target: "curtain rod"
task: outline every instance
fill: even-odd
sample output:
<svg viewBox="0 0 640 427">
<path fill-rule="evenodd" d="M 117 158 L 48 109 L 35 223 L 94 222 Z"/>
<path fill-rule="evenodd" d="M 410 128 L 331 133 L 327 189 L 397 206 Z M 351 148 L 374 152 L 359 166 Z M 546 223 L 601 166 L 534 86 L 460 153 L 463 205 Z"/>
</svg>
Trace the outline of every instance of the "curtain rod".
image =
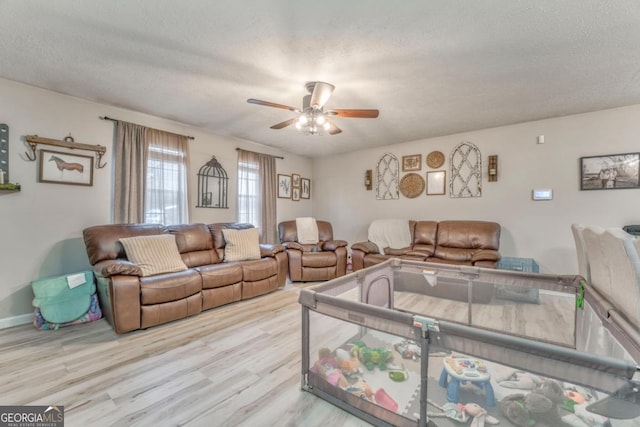
<svg viewBox="0 0 640 427">
<path fill-rule="evenodd" d="M 112 118 L 111 118 L 107 116 L 99 116 L 99 118 L 103 120 L 107 120 L 117 122 L 130 123 L 140 126 L 142 126 L 135 123 L 125 121 Z M 184 135 L 172 132 L 165 131 L 161 131 L 171 134 L 185 137 L 189 139 L 189 140 L 193 140 L 196 139 L 192 136 Z"/>
<path fill-rule="evenodd" d="M 280 156 L 269 155 L 267 154 L 261 153 L 257 153 L 255 154 L 260 154 L 270 156 L 279 159 L 284 159 L 284 157 Z M 237 151 L 243 150 L 244 151 L 248 151 L 250 150 L 246 150 L 237 147 L 236 150 Z"/>
</svg>

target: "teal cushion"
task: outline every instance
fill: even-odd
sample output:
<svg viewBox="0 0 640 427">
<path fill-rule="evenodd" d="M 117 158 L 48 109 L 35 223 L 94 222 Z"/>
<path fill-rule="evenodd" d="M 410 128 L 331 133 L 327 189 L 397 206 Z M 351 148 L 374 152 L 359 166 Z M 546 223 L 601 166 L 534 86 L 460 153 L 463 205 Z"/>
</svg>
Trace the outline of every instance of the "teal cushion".
<svg viewBox="0 0 640 427">
<path fill-rule="evenodd" d="M 33 301 L 33 306 L 39 308 L 43 317 L 48 321 L 54 323 L 60 323 L 69 322 L 79 318 L 89 310 L 91 302 L 91 295 L 95 293 L 96 289 L 93 274 L 90 270 L 76 274 L 64 275 L 40 279 L 32 282 L 31 284 L 35 297 Z"/>
</svg>

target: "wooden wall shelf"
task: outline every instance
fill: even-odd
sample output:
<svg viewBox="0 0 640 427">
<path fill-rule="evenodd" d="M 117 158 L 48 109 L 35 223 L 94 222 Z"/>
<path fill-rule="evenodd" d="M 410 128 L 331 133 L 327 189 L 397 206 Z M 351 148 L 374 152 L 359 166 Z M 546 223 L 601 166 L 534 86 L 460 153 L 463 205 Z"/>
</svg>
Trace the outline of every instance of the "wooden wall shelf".
<svg viewBox="0 0 640 427">
<path fill-rule="evenodd" d="M 66 137 L 62 140 L 58 140 L 40 137 L 36 135 L 26 135 L 26 141 L 31 149 L 32 153 L 31 155 L 27 152 L 24 153 L 30 161 L 36 161 L 36 149 L 37 145 L 48 145 L 72 149 L 76 149 L 96 152 L 97 157 L 95 165 L 96 169 L 100 169 L 106 166 L 106 163 L 100 165 L 102 157 L 106 152 L 106 147 L 99 145 L 93 145 L 78 143 L 75 142 L 71 136 Z"/>
</svg>

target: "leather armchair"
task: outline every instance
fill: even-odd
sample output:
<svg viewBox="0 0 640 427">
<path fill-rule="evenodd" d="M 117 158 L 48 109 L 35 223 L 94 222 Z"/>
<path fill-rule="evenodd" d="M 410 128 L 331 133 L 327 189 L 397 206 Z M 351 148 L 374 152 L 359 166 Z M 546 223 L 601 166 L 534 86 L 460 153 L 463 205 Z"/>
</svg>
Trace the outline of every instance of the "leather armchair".
<svg viewBox="0 0 640 427">
<path fill-rule="evenodd" d="M 279 236 L 282 245 L 287 249 L 289 266 L 289 277 L 292 282 L 329 280 L 346 274 L 347 258 L 347 242 L 343 240 L 334 240 L 332 227 L 330 223 L 325 221 L 316 221 L 318 229 L 319 239 L 318 244 L 302 244 L 298 242 L 297 228 L 295 220 L 281 222 L 278 226 Z"/>
</svg>

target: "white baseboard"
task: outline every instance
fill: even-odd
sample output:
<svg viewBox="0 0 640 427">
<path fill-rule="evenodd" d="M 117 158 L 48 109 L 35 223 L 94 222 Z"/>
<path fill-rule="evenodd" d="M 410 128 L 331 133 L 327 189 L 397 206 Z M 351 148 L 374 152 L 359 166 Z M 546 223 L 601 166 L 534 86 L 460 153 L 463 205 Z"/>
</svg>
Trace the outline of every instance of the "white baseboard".
<svg viewBox="0 0 640 427">
<path fill-rule="evenodd" d="M 31 323 L 33 318 L 33 314 L 31 313 L 21 315 L 7 318 L 0 319 L 0 329 L 3 329 L 15 326 Z"/>
</svg>

